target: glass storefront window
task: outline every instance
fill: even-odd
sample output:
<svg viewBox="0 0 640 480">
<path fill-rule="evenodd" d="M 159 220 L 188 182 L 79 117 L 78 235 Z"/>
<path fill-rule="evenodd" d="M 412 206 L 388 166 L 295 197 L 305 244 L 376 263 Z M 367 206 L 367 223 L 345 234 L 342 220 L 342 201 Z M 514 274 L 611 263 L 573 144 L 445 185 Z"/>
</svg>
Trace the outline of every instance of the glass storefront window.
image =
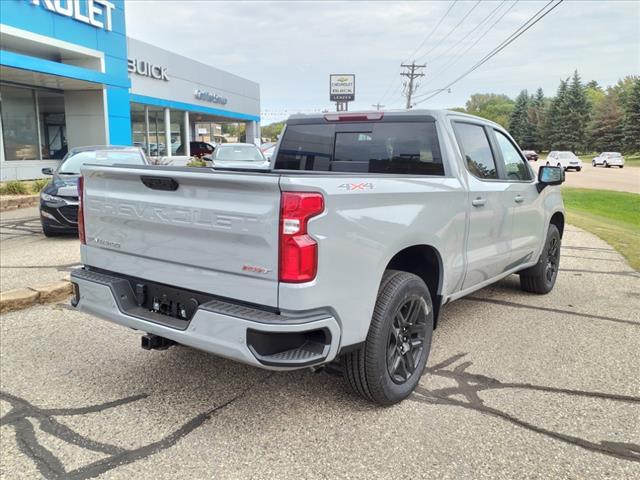
<svg viewBox="0 0 640 480">
<path fill-rule="evenodd" d="M 166 156 L 166 148 L 164 122 L 164 111 L 162 108 L 152 107 L 148 107 L 149 117 L 149 155 L 154 156 Z"/>
<path fill-rule="evenodd" d="M 2 120 L 2 130 L 5 155 L 5 160 L 35 160 L 40 159 L 36 103 L 33 89 L 22 88 L 5 85 L 0 85 L 0 112 Z"/>
<path fill-rule="evenodd" d="M 182 149 L 182 139 L 186 137 L 184 130 L 184 112 L 182 111 L 170 110 L 170 121 L 171 143 L 171 147 L 172 155 L 182 154 L 182 153 L 177 153 L 179 148 L 181 152 L 184 150 L 184 146 Z"/>
<path fill-rule="evenodd" d="M 62 159 L 68 150 L 66 135 L 64 96 L 62 93 L 39 90 L 37 92 L 37 104 L 40 120 L 39 124 L 40 130 L 41 154 L 43 159 Z"/>
<path fill-rule="evenodd" d="M 147 138 L 145 114 L 145 110 L 144 105 L 133 103 L 131 105 L 131 119 L 132 137 L 133 145 L 142 148 L 148 156 L 150 154 L 149 147 L 147 144 Z"/>
</svg>

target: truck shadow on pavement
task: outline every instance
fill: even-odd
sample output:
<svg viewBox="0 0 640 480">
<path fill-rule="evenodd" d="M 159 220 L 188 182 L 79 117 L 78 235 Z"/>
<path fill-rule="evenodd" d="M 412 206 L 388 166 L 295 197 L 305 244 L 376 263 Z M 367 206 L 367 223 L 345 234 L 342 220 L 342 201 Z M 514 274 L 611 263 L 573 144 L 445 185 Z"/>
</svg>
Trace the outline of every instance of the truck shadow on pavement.
<svg viewBox="0 0 640 480">
<path fill-rule="evenodd" d="M 480 392 L 504 389 L 512 389 L 536 391 L 588 398 L 593 398 L 640 405 L 640 397 L 628 396 L 550 387 L 546 386 L 515 382 L 502 382 L 498 379 L 480 374 L 469 373 L 467 370 L 473 363 L 468 361 L 462 362 L 450 369 L 449 368 L 465 357 L 467 353 L 459 353 L 440 363 L 426 369 L 424 374 L 446 378 L 456 382 L 457 386 L 442 388 L 430 390 L 419 384 L 410 400 L 431 404 L 452 406 L 471 410 L 498 418 L 517 426 L 587 450 L 626 460 L 640 462 L 640 445 L 633 443 L 602 441 L 597 443 L 578 437 L 557 432 L 535 425 L 494 407 L 488 406 L 480 396 Z"/>
</svg>

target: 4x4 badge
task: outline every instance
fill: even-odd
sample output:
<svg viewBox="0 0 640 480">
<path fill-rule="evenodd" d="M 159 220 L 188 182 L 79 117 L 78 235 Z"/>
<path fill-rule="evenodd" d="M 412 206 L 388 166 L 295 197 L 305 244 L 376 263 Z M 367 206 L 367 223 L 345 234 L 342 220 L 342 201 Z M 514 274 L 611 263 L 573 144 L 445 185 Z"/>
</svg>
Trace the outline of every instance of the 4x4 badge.
<svg viewBox="0 0 640 480">
<path fill-rule="evenodd" d="M 346 183 L 339 185 L 338 188 L 342 188 L 348 191 L 361 190 L 370 190 L 374 188 L 374 184 L 370 183 Z"/>
</svg>

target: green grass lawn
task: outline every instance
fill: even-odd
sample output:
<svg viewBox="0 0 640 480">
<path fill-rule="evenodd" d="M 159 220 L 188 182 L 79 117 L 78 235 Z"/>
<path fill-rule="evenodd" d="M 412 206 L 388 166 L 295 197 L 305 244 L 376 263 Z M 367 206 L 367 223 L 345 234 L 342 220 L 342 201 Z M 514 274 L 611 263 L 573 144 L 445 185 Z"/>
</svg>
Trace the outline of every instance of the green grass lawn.
<svg viewBox="0 0 640 480">
<path fill-rule="evenodd" d="M 631 193 L 573 188 L 561 188 L 567 215 L 567 222 L 584 229 L 596 235 L 610 244 L 625 257 L 633 268 L 640 271 L 640 195 Z"/>
</svg>

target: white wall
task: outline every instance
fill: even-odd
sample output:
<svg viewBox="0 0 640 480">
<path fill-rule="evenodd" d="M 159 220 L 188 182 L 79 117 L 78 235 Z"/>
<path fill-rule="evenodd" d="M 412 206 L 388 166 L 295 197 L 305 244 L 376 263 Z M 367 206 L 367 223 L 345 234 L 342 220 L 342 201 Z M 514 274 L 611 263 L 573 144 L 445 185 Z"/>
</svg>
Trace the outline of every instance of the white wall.
<svg viewBox="0 0 640 480">
<path fill-rule="evenodd" d="M 105 102 L 103 90 L 71 91 L 64 91 L 65 109 L 65 115 L 67 138 L 69 149 L 80 146 L 95 145 L 104 145 L 108 143 L 107 126 L 105 111 Z"/>
</svg>

